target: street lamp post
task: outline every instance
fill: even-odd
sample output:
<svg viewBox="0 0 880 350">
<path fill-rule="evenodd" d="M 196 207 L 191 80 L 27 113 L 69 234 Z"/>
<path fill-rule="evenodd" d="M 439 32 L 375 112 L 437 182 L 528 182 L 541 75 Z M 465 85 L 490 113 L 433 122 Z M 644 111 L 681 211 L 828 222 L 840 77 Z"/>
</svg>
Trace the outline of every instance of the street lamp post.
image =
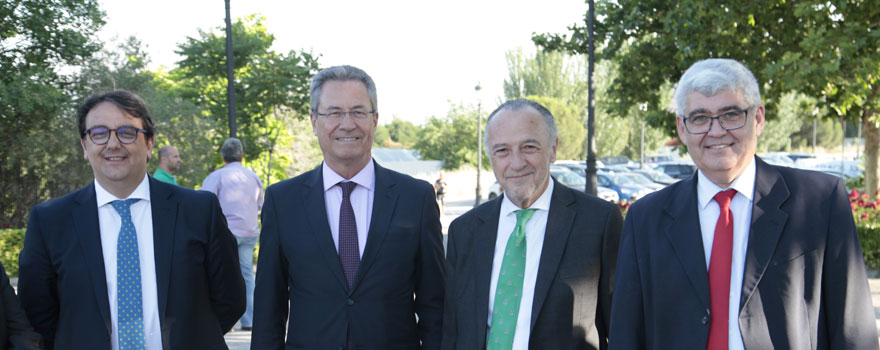
<svg viewBox="0 0 880 350">
<path fill-rule="evenodd" d="M 476 179 L 475 198 L 475 202 L 474 207 L 478 206 L 481 201 L 481 190 L 480 181 L 482 158 L 482 136 L 481 123 L 482 125 L 481 116 L 481 101 L 479 98 L 479 92 L 481 88 L 480 84 L 478 83 L 475 88 L 478 96 L 477 125 L 478 128 L 477 133 L 477 157 L 478 155 L 477 164 L 477 174 Z"/>
</svg>

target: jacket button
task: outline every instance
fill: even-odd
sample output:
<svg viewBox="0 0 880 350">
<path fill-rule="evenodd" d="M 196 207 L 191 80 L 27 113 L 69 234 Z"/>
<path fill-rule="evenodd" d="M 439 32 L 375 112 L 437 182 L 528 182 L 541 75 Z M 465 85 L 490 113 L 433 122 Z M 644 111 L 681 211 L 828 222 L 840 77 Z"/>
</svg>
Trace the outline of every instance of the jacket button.
<svg viewBox="0 0 880 350">
<path fill-rule="evenodd" d="M 704 325 L 708 324 L 709 320 L 709 317 L 708 316 L 704 316 L 701 320 L 701 323 Z"/>
<path fill-rule="evenodd" d="M 352 305 L 355 303 L 353 299 L 349 299 L 346 301 L 347 305 L 351 306 Z"/>
</svg>

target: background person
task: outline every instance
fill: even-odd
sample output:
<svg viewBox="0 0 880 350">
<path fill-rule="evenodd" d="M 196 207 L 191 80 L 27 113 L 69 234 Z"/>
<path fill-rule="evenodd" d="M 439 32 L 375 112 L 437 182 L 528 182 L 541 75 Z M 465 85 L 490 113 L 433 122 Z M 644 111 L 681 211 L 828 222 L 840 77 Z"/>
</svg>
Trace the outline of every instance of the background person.
<svg viewBox="0 0 880 350">
<path fill-rule="evenodd" d="M 154 178 L 161 181 L 177 185 L 176 178 L 172 175 L 180 168 L 181 161 L 178 150 L 173 146 L 167 145 L 160 148 L 158 152 L 159 164 L 153 175 Z"/>
<path fill-rule="evenodd" d="M 263 201 L 263 186 L 261 181 L 255 173 L 241 164 L 243 156 L 243 146 L 238 138 L 228 138 L 221 147 L 221 154 L 226 165 L 210 174 L 204 179 L 201 189 L 214 193 L 218 198 L 230 230 L 237 240 L 240 269 L 245 282 L 247 299 L 247 308 L 240 321 L 242 330 L 248 331 L 252 329 L 253 315 L 254 269 L 253 270 L 254 249 L 259 237 L 258 217 Z"/>
</svg>

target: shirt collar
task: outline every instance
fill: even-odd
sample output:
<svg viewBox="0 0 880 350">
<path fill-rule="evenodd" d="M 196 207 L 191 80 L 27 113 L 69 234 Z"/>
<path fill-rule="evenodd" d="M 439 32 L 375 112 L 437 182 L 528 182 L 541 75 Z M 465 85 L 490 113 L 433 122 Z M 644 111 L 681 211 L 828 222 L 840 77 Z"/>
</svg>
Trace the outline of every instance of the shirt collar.
<svg viewBox="0 0 880 350">
<path fill-rule="evenodd" d="M 375 183 L 375 169 L 372 157 L 367 165 L 354 176 L 350 179 L 346 179 L 334 171 L 328 166 L 326 162 L 322 162 L 322 168 L 323 184 L 325 192 L 340 182 L 347 181 L 355 182 L 359 186 L 363 187 L 370 191 L 373 191 Z"/>
<path fill-rule="evenodd" d="M 700 208 L 705 209 L 713 199 L 718 192 L 729 189 L 735 189 L 740 194 L 746 197 L 749 201 L 753 201 L 754 190 L 756 175 L 756 166 L 753 156 L 748 165 L 740 176 L 727 188 L 722 188 L 711 181 L 704 175 L 702 171 L 698 170 L 698 199 Z"/>
<path fill-rule="evenodd" d="M 130 199 L 135 198 L 148 201 L 150 200 L 150 190 L 148 177 L 146 173 L 142 181 L 130 195 L 126 198 L 118 198 L 102 187 L 96 178 L 94 181 L 96 193 L 97 205 L 100 207 L 116 200 L 125 199 Z"/>
<path fill-rule="evenodd" d="M 548 177 L 548 185 L 544 191 L 533 204 L 532 203 L 528 209 L 536 209 L 544 211 L 549 211 L 550 202 L 554 186 L 554 181 Z M 522 209 L 512 202 L 507 196 L 503 196 L 500 212 L 502 216 L 507 216 L 512 214 L 516 211 Z"/>
</svg>

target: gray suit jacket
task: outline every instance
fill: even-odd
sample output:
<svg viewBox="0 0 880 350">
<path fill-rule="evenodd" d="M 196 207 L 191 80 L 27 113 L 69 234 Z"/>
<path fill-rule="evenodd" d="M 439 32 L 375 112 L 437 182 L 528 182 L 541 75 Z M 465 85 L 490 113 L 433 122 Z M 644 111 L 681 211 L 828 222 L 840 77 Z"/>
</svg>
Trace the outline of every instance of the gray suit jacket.
<svg viewBox="0 0 880 350">
<path fill-rule="evenodd" d="M 611 293 L 622 221 L 619 209 L 615 205 L 555 183 L 551 201 L 534 294 L 529 349 L 606 349 L 610 311 Z M 446 299 L 444 310 L 442 349 L 484 350 L 487 337 L 490 281 L 502 196 L 464 214 L 451 223 L 448 237 Z"/>
<path fill-rule="evenodd" d="M 844 184 L 840 179 L 821 173 L 769 165 L 756 157 L 756 183 L 739 312 L 739 325 L 746 349 L 878 349 L 873 309 L 861 251 Z M 610 349 L 697 349 L 706 347 L 710 320 L 710 300 L 708 276 L 698 217 L 696 175 L 639 200 L 630 208 L 622 236 L 613 304 Z"/>
</svg>

